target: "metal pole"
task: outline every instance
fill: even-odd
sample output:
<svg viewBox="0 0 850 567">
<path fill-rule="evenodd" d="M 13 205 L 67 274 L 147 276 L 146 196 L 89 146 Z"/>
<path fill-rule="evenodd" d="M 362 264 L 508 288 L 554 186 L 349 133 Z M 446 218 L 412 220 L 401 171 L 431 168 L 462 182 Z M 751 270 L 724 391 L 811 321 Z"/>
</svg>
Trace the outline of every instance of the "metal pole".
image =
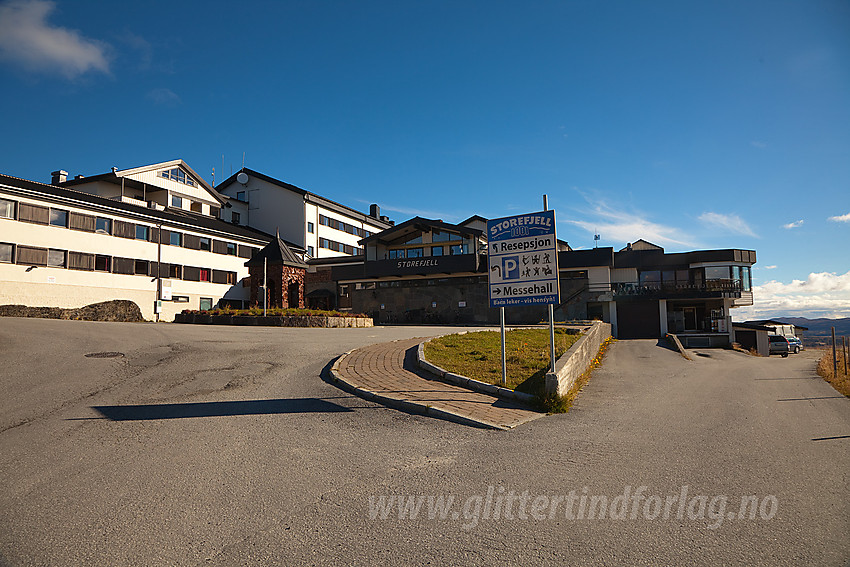
<svg viewBox="0 0 850 567">
<path fill-rule="evenodd" d="M 158 247 L 157 252 L 157 291 L 155 300 L 157 307 L 162 297 L 161 265 L 162 229 L 162 225 L 158 223 L 157 228 L 158 233 L 157 236 Z M 156 312 L 156 322 L 160 322 L 160 313 Z"/>
<path fill-rule="evenodd" d="M 549 322 L 550 344 L 550 370 L 553 374 L 555 371 L 556 355 L 555 345 L 554 322 L 554 305 L 550 303 L 548 305 Z M 548 211 L 548 199 L 546 193 L 543 196 L 543 203 L 544 211 Z M 556 246 L 556 255 L 557 253 L 557 244 Z"/>
<path fill-rule="evenodd" d="M 263 313 L 265 317 L 267 314 L 268 292 L 267 291 L 267 258 L 264 258 L 264 275 L 263 284 L 264 304 Z"/>
<path fill-rule="evenodd" d="M 842 351 L 844 362 L 844 371 L 845 377 L 848 373 L 848 364 L 847 341 L 847 337 L 843 335 L 842 339 L 843 347 Z"/>
<path fill-rule="evenodd" d="M 505 326 L 505 308 L 500 306 L 500 317 L 501 339 L 501 350 L 502 372 L 502 384 L 506 385 L 507 380 L 506 363 L 506 349 Z"/>
<path fill-rule="evenodd" d="M 833 375 L 836 379 L 838 375 L 837 372 L 837 361 L 836 346 L 835 329 L 834 325 L 831 329 L 832 343 L 833 367 L 833 371 L 834 371 Z"/>
</svg>

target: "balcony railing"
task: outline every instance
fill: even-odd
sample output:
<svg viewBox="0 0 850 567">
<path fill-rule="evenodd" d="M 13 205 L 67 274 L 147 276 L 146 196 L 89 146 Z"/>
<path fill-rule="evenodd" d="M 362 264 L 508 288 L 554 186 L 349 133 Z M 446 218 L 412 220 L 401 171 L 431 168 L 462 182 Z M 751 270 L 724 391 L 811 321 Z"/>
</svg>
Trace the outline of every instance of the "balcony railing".
<svg viewBox="0 0 850 567">
<path fill-rule="evenodd" d="M 658 298 L 675 297 L 720 297 L 737 298 L 741 297 L 742 287 L 740 280 L 726 279 L 713 279 L 698 283 L 666 282 L 618 282 L 589 284 L 588 291 L 598 293 L 612 293 L 616 297 L 642 296 Z"/>
</svg>

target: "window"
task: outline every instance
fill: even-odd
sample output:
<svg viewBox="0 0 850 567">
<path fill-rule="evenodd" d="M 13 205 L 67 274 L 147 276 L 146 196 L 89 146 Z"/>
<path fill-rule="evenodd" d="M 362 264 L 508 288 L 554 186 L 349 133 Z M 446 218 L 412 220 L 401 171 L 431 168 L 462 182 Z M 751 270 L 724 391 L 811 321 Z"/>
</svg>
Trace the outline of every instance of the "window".
<svg viewBox="0 0 850 567">
<path fill-rule="evenodd" d="M 112 223 L 111 219 L 101 217 L 97 217 L 95 223 L 95 232 L 101 234 L 112 234 Z"/>
<path fill-rule="evenodd" d="M 751 291 L 751 274 L 750 267 L 746 266 L 741 268 L 742 272 L 742 286 L 744 291 Z"/>
<path fill-rule="evenodd" d="M 182 183 L 194 187 L 196 184 L 193 178 L 181 168 L 174 168 L 169 170 L 165 170 L 160 173 L 161 177 Z"/>
<path fill-rule="evenodd" d="M 422 235 L 418 234 L 419 235 L 411 235 L 405 236 L 401 238 L 393 243 L 397 245 L 412 244 L 420 244 L 423 242 Z"/>
<path fill-rule="evenodd" d="M 94 271 L 109 272 L 111 271 L 111 257 L 103 255 L 95 255 Z"/>
<path fill-rule="evenodd" d="M 142 225 L 136 225 L 135 230 L 135 239 L 140 240 L 145 240 L 145 241 L 149 240 L 149 227 Z"/>
<path fill-rule="evenodd" d="M 203 311 L 211 310 L 213 305 L 212 298 L 200 298 L 199 304 L 199 308 L 202 312 Z"/>
<path fill-rule="evenodd" d="M 182 198 L 178 196 L 174 195 L 172 195 L 171 200 L 171 204 L 173 207 L 182 208 Z"/>
<path fill-rule="evenodd" d="M 216 207 L 210 206 L 210 210 L 209 212 L 210 216 L 214 217 L 215 218 L 220 218 L 220 214 L 221 210 L 219 207 Z"/>
<path fill-rule="evenodd" d="M 211 243 L 210 238 L 201 237 L 199 240 L 200 240 L 200 250 L 209 251 L 211 250 Z"/>
<path fill-rule="evenodd" d="M 148 275 L 149 271 L 149 262 L 145 260 L 135 260 L 134 265 L 134 275 Z"/>
<path fill-rule="evenodd" d="M 87 253 L 71 251 L 68 254 L 67 266 L 69 269 L 91 271 L 95 268 L 95 255 Z"/>
<path fill-rule="evenodd" d="M 234 224 L 239 224 L 241 219 L 241 217 L 240 213 L 236 212 L 232 212 L 231 215 L 231 222 Z"/>
<path fill-rule="evenodd" d="M 202 213 L 202 203 L 193 201 L 190 205 L 190 210 L 194 212 L 201 213 Z"/>
<path fill-rule="evenodd" d="M 406 256 L 408 258 L 417 258 L 424 257 L 423 248 L 419 247 L 420 248 L 411 248 L 407 249 Z"/>
<path fill-rule="evenodd" d="M 729 266 L 711 266 L 705 268 L 705 280 L 720 279 L 730 279 L 730 270 Z"/>
<path fill-rule="evenodd" d="M 388 251 L 388 258 L 391 259 L 404 258 L 404 251 L 402 248 L 401 250 L 397 249 L 392 249 Z"/>
<path fill-rule="evenodd" d="M 226 283 L 229 285 L 235 285 L 236 283 L 236 273 L 234 272 L 227 272 L 226 275 Z"/>
<path fill-rule="evenodd" d="M 444 251 L 443 246 L 432 246 L 431 249 L 431 256 L 442 256 Z"/>
<path fill-rule="evenodd" d="M 307 225 L 307 232 L 311 234 L 314 233 L 314 223 L 312 222 L 308 222 Z"/>
<path fill-rule="evenodd" d="M 208 269 L 201 268 L 199 271 L 199 277 L 200 277 L 199 281 L 204 282 L 209 282 L 210 280 L 210 270 Z"/>
<path fill-rule="evenodd" d="M 172 279 L 182 279 L 182 266 L 175 264 L 169 264 L 168 277 Z"/>
<path fill-rule="evenodd" d="M 246 202 L 246 192 L 244 191 L 238 191 L 236 194 L 236 199 L 240 201 Z"/>
<path fill-rule="evenodd" d="M 464 243 L 459 245 L 449 245 L 450 255 L 459 255 L 468 254 L 468 244 Z"/>
<path fill-rule="evenodd" d="M 64 210 L 51 208 L 50 211 L 50 217 L 49 224 L 53 226 L 57 226 L 65 228 L 67 227 L 68 217 L 68 211 Z"/>
<path fill-rule="evenodd" d="M 237 254 L 237 245 L 234 243 L 226 243 L 226 251 L 227 255 L 231 255 L 236 256 Z"/>
<path fill-rule="evenodd" d="M 641 271 L 639 275 L 639 280 L 641 284 L 653 284 L 661 282 L 661 272 L 657 270 L 651 270 L 649 271 Z"/>
<path fill-rule="evenodd" d="M 10 243 L 0 243 L 0 262 L 5 263 L 12 263 L 14 258 L 13 251 L 13 245 Z"/>
<path fill-rule="evenodd" d="M 445 242 L 453 240 L 461 240 L 461 236 L 441 231 L 434 230 L 432 234 L 432 242 Z"/>
<path fill-rule="evenodd" d="M 313 257 L 315 255 L 314 248 L 313 246 L 307 246 L 307 254 L 309 257 Z"/>
<path fill-rule="evenodd" d="M 183 240 L 183 234 L 178 232 L 171 231 L 169 236 L 169 240 L 168 244 L 174 246 L 182 246 Z"/>
<path fill-rule="evenodd" d="M 48 267 L 53 267 L 66 268 L 66 250 L 49 249 L 48 252 L 47 263 Z"/>
<path fill-rule="evenodd" d="M 15 219 L 15 202 L 3 199 L 0 199 L 0 218 Z"/>
<path fill-rule="evenodd" d="M 47 266 L 47 249 L 35 247 L 18 245 L 16 248 L 16 264 L 34 266 Z"/>
<path fill-rule="evenodd" d="M 49 208 L 25 203 L 18 203 L 18 221 L 47 225 L 50 220 L 50 212 Z"/>
</svg>

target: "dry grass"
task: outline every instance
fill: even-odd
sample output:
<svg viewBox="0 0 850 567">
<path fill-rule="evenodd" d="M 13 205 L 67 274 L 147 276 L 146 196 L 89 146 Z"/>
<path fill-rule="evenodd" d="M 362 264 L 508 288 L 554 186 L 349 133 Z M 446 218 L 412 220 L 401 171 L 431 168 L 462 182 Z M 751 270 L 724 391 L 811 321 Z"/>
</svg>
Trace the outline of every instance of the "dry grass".
<svg viewBox="0 0 850 567">
<path fill-rule="evenodd" d="M 449 335 L 431 340 L 425 346 L 425 356 L 428 361 L 448 371 L 481 381 L 501 386 L 501 344 L 499 331 L 484 331 L 472 333 Z M 506 333 L 507 388 L 534 394 L 541 394 L 545 378 L 550 362 L 549 329 L 512 329 Z M 556 357 L 560 357 L 581 336 L 571 329 L 555 328 Z"/>
<path fill-rule="evenodd" d="M 831 347 L 824 350 L 817 367 L 817 373 L 833 386 L 837 391 L 846 396 L 850 397 L 850 376 L 844 372 L 845 366 L 844 355 L 840 348 L 837 349 L 838 367 L 838 374 L 834 374 L 832 351 Z"/>
</svg>

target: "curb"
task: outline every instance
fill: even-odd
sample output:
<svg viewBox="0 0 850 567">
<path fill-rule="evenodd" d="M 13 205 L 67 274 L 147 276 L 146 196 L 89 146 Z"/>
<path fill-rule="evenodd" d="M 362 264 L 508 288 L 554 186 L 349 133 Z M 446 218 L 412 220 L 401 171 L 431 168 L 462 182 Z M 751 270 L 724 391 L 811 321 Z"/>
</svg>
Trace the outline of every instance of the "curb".
<svg viewBox="0 0 850 567">
<path fill-rule="evenodd" d="M 427 339 L 420 343 L 417 350 L 417 363 L 420 368 L 437 376 L 441 379 L 449 383 L 475 391 L 503 398 L 515 400 L 526 404 L 533 405 L 537 402 L 537 397 L 531 394 L 520 392 L 480 381 L 460 375 L 448 372 L 441 368 L 427 361 L 424 356 L 424 344 L 432 339 Z"/>
<path fill-rule="evenodd" d="M 376 402 L 406 412 L 445 420 L 468 426 L 498 430 L 506 430 L 510 428 L 482 420 L 474 419 L 464 415 L 447 410 L 438 409 L 430 406 L 401 399 L 385 394 L 380 394 L 358 386 L 344 379 L 339 373 L 340 365 L 353 350 L 344 353 L 337 358 L 330 369 L 330 374 L 334 384 L 349 392 L 369 401 Z"/>
</svg>

